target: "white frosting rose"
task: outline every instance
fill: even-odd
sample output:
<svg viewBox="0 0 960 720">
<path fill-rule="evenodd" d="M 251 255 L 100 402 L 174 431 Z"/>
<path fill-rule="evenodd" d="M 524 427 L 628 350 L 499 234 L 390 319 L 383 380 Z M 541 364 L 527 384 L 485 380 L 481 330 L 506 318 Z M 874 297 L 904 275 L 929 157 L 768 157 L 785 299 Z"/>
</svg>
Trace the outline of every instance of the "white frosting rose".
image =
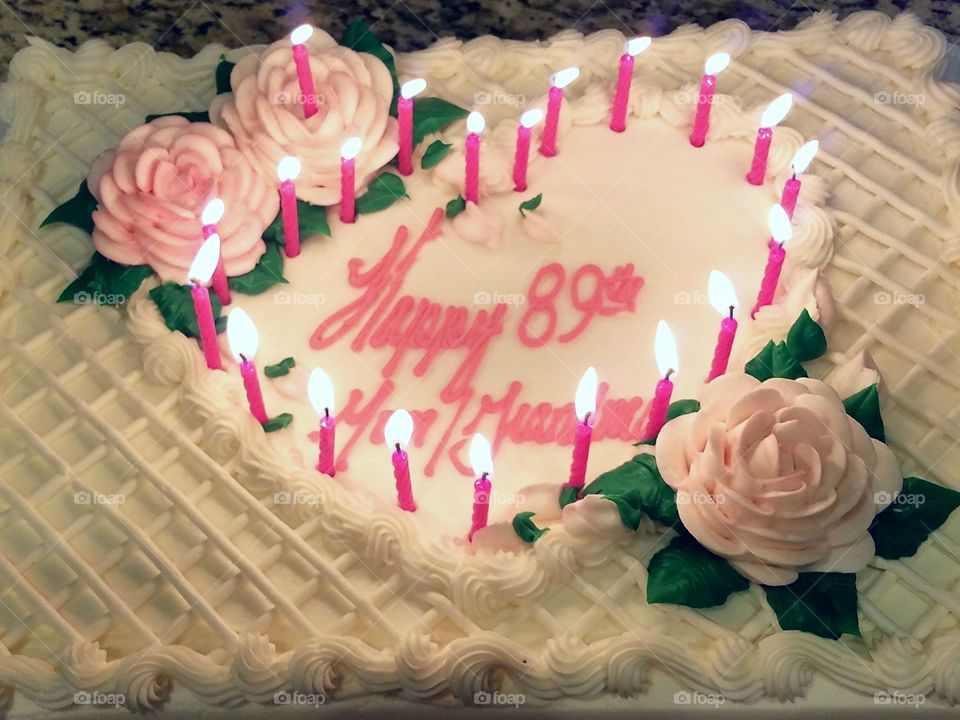
<svg viewBox="0 0 960 720">
<path fill-rule="evenodd" d="M 223 199 L 227 213 L 217 225 L 226 274 L 237 275 L 251 271 L 266 248 L 261 235 L 279 211 L 279 198 L 275 183 L 264 182 L 224 130 L 208 123 L 191 123 L 181 116 L 167 116 L 135 128 L 123 138 L 117 149 L 102 154 L 93 164 L 87 178 L 90 191 L 99 202 L 94 216 L 93 244 L 99 253 L 123 265 L 149 264 L 164 281 L 183 282 L 203 240 L 201 214 L 206 203 L 215 196 Z"/>
<path fill-rule="evenodd" d="M 306 119 L 289 38 L 275 42 L 258 55 L 247 55 L 237 63 L 231 74 L 232 94 L 219 95 L 211 102 L 210 113 L 213 122 L 231 131 L 241 149 L 265 178 L 276 181 L 278 163 L 286 154 L 299 157 L 303 170 L 296 183 L 297 196 L 313 204 L 330 205 L 338 202 L 340 194 L 341 146 L 350 137 L 360 137 L 363 146 L 355 161 L 356 183 L 361 188 L 374 172 L 391 160 L 398 150 L 398 123 L 388 114 L 393 95 L 393 81 L 385 65 L 373 55 L 356 52 L 340 45 L 326 32 L 316 29 L 306 44 L 317 97 L 318 112 Z"/>
<path fill-rule="evenodd" d="M 747 578 L 766 585 L 790 585 L 804 571 L 856 572 L 864 568 L 876 551 L 868 529 L 876 513 L 887 507 L 901 487 L 902 479 L 897 460 L 888 446 L 869 437 L 861 425 L 846 414 L 840 397 L 829 385 L 816 379 L 771 379 L 762 383 L 746 374 L 726 374 L 703 387 L 700 411 L 682 416 L 665 425 L 656 444 L 657 465 L 665 481 L 677 491 L 677 505 L 683 525 L 703 546 L 728 559 Z"/>
</svg>

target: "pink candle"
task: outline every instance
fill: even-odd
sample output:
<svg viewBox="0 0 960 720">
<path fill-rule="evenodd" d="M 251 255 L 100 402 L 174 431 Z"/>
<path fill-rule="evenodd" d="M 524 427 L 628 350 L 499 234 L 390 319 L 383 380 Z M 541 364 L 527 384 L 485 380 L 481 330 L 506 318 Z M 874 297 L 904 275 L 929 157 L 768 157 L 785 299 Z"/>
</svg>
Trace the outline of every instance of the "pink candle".
<svg viewBox="0 0 960 720">
<path fill-rule="evenodd" d="M 335 477 L 335 434 L 336 422 L 334 417 L 326 409 L 324 417 L 320 420 L 319 431 L 319 457 L 317 467 L 318 471 L 331 477 Z"/>
<path fill-rule="evenodd" d="M 204 207 L 201 216 L 203 239 L 207 239 L 212 235 L 217 233 L 216 225 L 223 216 L 225 207 L 223 201 L 218 198 L 214 198 Z M 220 253 L 212 278 L 211 286 L 223 306 L 230 305 L 231 299 L 222 253 Z"/>
<path fill-rule="evenodd" d="M 470 113 L 467 119 L 467 127 L 468 133 L 466 138 L 465 157 L 465 192 L 464 196 L 466 201 L 478 204 L 479 192 L 479 178 L 480 146 L 481 142 L 480 133 L 484 130 L 485 122 L 482 114 L 474 111 Z"/>
<path fill-rule="evenodd" d="M 291 34 L 292 49 L 304 110 L 304 117 L 309 118 L 316 114 L 318 110 L 317 97 L 309 61 L 309 54 L 304 43 L 313 35 L 313 28 L 308 25 L 301 25 L 293 30 Z"/>
<path fill-rule="evenodd" d="M 469 452 L 471 464 L 477 476 L 474 483 L 474 499 L 468 540 L 472 541 L 474 534 L 487 526 L 492 485 L 490 478 L 493 470 L 491 449 L 489 443 L 484 436 L 477 434 L 472 439 Z"/>
<path fill-rule="evenodd" d="M 268 419 L 259 383 L 257 369 L 253 361 L 241 356 L 240 370 L 251 414 L 262 424 L 266 423 Z"/>
<path fill-rule="evenodd" d="M 779 205 L 774 205 L 769 212 L 768 221 L 771 233 L 768 257 L 761 285 L 756 302 L 751 312 L 751 317 L 755 317 L 760 308 L 772 303 L 773 301 L 786 255 L 784 244 L 790 239 L 792 232 L 790 221 L 784 209 Z"/>
<path fill-rule="evenodd" d="M 668 324 L 661 319 L 657 326 L 655 342 L 655 353 L 658 369 L 662 376 L 656 387 L 654 397 L 651 403 L 643 439 L 651 439 L 657 436 L 665 422 L 674 386 L 670 378 L 677 369 L 679 363 L 675 340 Z"/>
<path fill-rule="evenodd" d="M 383 431 L 388 444 L 395 448 L 392 454 L 392 461 L 399 507 L 405 511 L 412 512 L 417 509 L 413 496 L 411 484 L 409 463 L 407 453 L 403 450 L 403 446 L 409 443 L 413 428 L 412 416 L 405 410 L 397 410 L 389 418 Z"/>
<path fill-rule="evenodd" d="M 413 98 L 427 86 L 424 79 L 415 79 L 405 83 L 401 86 L 400 95 L 398 99 L 399 150 L 398 157 L 398 170 L 401 175 L 407 176 L 412 173 L 413 125 Z"/>
<path fill-rule="evenodd" d="M 299 221 L 295 186 L 294 181 L 300 174 L 302 166 L 299 160 L 292 156 L 284 156 L 278 165 L 278 177 L 280 181 L 281 210 L 284 236 L 284 254 L 289 258 L 298 257 L 300 250 Z"/>
<path fill-rule="evenodd" d="M 690 138 L 691 146 L 700 147 L 704 145 L 709 126 L 709 121 L 712 104 L 716 88 L 717 74 L 727 67 L 731 57 L 726 53 L 716 53 L 709 58 L 705 64 L 704 73 L 701 79 L 700 89 L 694 123 Z"/>
<path fill-rule="evenodd" d="M 314 368 L 310 375 L 308 383 L 308 397 L 311 404 L 320 417 L 319 428 L 319 457 L 316 470 L 331 477 L 335 477 L 335 435 L 336 423 L 334 413 L 334 396 L 332 380 L 321 368 Z"/>
<path fill-rule="evenodd" d="M 738 326 L 734 313 L 737 302 L 736 294 L 732 284 L 724 274 L 716 270 L 712 270 L 709 277 L 708 288 L 708 296 L 711 304 L 723 317 L 716 347 L 707 381 L 707 383 L 726 372 L 733 344 Z"/>
<path fill-rule="evenodd" d="M 227 333 L 230 349 L 239 365 L 250 411 L 254 418 L 263 425 L 268 419 L 258 379 L 257 369 L 253 360 L 259 346 L 259 338 L 256 328 L 248 314 L 241 308 L 234 308 L 229 312 L 227 324 Z"/>
<path fill-rule="evenodd" d="M 626 115 L 633 72 L 635 64 L 635 56 L 647 48 L 651 42 L 649 37 L 633 38 L 624 45 L 624 53 L 620 59 L 615 95 L 612 111 L 610 129 L 616 132 L 624 132 L 626 125 Z"/>
<path fill-rule="evenodd" d="M 187 282 L 192 285 L 191 293 L 200 336 L 200 341 L 208 369 L 222 369 L 215 325 L 209 293 L 205 285 L 209 283 L 220 257 L 220 237 L 214 232 L 203 243 L 188 271 Z"/>
<path fill-rule="evenodd" d="M 770 147 L 773 134 L 772 128 L 780 122 L 786 116 L 792 104 L 792 95 L 788 93 L 779 97 L 768 106 L 761 117 L 760 126 L 758 130 L 750 172 L 747 176 L 747 181 L 754 185 L 761 185 L 765 178 Z"/>
<path fill-rule="evenodd" d="M 797 175 L 804 172 L 807 168 L 818 150 L 819 144 L 818 140 L 812 140 L 803 145 L 796 153 L 793 160 L 793 176 L 786 181 L 783 190 L 780 205 L 784 208 L 789 218 L 792 219 L 795 211 L 801 186 L 801 182 Z"/>
<path fill-rule="evenodd" d="M 339 214 L 341 222 L 348 224 L 355 222 L 356 215 L 355 178 L 355 159 L 361 148 L 361 138 L 353 137 L 345 141 L 341 148 L 341 198 Z"/>
<path fill-rule="evenodd" d="M 596 371 L 593 367 L 589 367 L 579 383 L 575 397 L 575 411 L 577 422 L 575 431 L 573 455 L 570 469 L 570 473 L 567 485 L 580 488 L 584 485 L 592 434 L 591 416 L 595 414 L 598 379 Z"/>
<path fill-rule="evenodd" d="M 540 153 L 548 158 L 556 155 L 557 150 L 556 146 L 558 125 L 561 106 L 564 96 L 564 88 L 576 79 L 579 74 L 579 69 L 574 67 L 565 69 L 554 74 L 551 79 L 551 87 L 548 94 L 548 103 L 544 130 L 541 140 Z"/>
<path fill-rule="evenodd" d="M 532 128 L 542 120 L 544 115 L 543 111 L 538 109 L 525 111 L 521 116 L 517 131 L 517 138 L 513 170 L 513 178 L 516 192 L 524 192 L 527 188 L 527 172 L 529 161 L 529 156 L 532 134 Z"/>
</svg>

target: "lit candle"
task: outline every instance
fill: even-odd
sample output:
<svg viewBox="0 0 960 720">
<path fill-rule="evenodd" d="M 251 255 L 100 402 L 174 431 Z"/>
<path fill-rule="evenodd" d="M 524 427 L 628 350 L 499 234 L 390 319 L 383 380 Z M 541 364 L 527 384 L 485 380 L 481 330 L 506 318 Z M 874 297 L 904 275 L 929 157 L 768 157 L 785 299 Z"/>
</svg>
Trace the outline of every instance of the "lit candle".
<svg viewBox="0 0 960 720">
<path fill-rule="evenodd" d="M 738 323 L 734 316 L 737 300 L 736 294 L 732 284 L 726 275 L 716 270 L 712 270 L 709 275 L 708 286 L 708 296 L 711 304 L 723 318 L 707 382 L 712 380 L 726 372 L 733 344 L 738 327 Z"/>
<path fill-rule="evenodd" d="M 231 352 L 239 364 L 251 414 L 262 424 L 268 421 L 258 377 L 257 370 L 253 360 L 259 346 L 259 337 L 255 326 L 249 315 L 242 308 L 235 308 L 230 311 L 227 321 L 227 335 Z"/>
<path fill-rule="evenodd" d="M 524 112 L 521 116 L 517 131 L 517 137 L 513 171 L 513 176 L 516 192 L 524 192 L 527 188 L 527 173 L 532 133 L 532 128 L 538 124 L 544 117 L 543 111 L 539 109 L 534 109 Z"/>
<path fill-rule="evenodd" d="M 472 541 L 474 534 L 487 526 L 489 512 L 490 496 L 492 485 L 490 478 L 493 472 L 492 453 L 490 444 L 482 434 L 475 434 L 472 439 L 469 451 L 470 462 L 476 477 L 474 484 L 474 496 L 471 525 L 467 540 Z"/>
<path fill-rule="evenodd" d="M 305 24 L 299 26 L 292 31 L 290 36 L 292 48 L 304 110 L 304 115 L 307 119 L 316 114 L 318 110 L 317 97 L 309 61 L 309 54 L 305 45 L 313 33 L 313 28 L 309 25 Z"/>
<path fill-rule="evenodd" d="M 617 84 L 613 106 L 610 127 L 614 132 L 624 132 L 626 125 L 626 115 L 631 83 L 635 62 L 635 57 L 649 47 L 652 39 L 648 37 L 639 37 L 627 41 L 624 46 L 624 52 L 620 59 Z"/>
<path fill-rule="evenodd" d="M 819 148 L 818 140 L 812 140 L 803 145 L 794 156 L 792 163 L 792 177 L 786 181 L 783 190 L 780 204 L 784 209 L 791 220 L 795 211 L 801 186 L 801 182 L 797 176 L 806 170 Z"/>
<path fill-rule="evenodd" d="M 695 116 L 693 129 L 690 136 L 690 144 L 698 148 L 704 145 L 709 126 L 709 121 L 714 94 L 716 89 L 717 75 L 729 65 L 730 57 L 727 53 L 721 52 L 710 56 L 707 60 L 704 67 L 704 73 L 701 79 L 700 89 L 697 108 Z"/>
<path fill-rule="evenodd" d="M 392 457 L 398 502 L 401 509 L 412 513 L 417 509 L 412 492 L 409 463 L 407 452 L 402 448 L 409 444 L 413 429 L 413 419 L 408 411 L 402 409 L 394 412 L 387 421 L 384 432 L 387 445 L 393 450 Z"/>
<path fill-rule="evenodd" d="M 299 255 L 300 249 L 299 226 L 298 212 L 294 182 L 301 172 L 302 166 L 298 158 L 291 156 L 285 156 L 279 162 L 277 172 L 280 183 L 281 206 L 284 240 L 284 250 L 287 257 L 292 258 Z"/>
<path fill-rule="evenodd" d="M 318 471 L 331 477 L 335 477 L 335 432 L 336 424 L 334 412 L 334 394 L 332 381 L 325 371 L 319 368 L 314 368 L 310 375 L 308 383 L 308 397 L 312 406 L 320 417 L 319 430 L 319 459 L 316 467 Z"/>
<path fill-rule="evenodd" d="M 579 68 L 572 67 L 557 72 L 550 77 L 551 85 L 548 96 L 548 103 L 545 128 L 541 139 L 540 152 L 543 156 L 552 157 L 557 153 L 556 145 L 558 124 L 561 105 L 564 97 L 564 88 L 574 81 L 579 75 Z"/>
<path fill-rule="evenodd" d="M 660 320 L 656 329 L 655 344 L 655 353 L 658 370 L 662 378 L 656 386 L 654 398 L 651 404 L 646 427 L 644 434 L 644 439 L 651 439 L 657 436 L 665 422 L 674 386 L 669 376 L 677 372 L 679 363 L 676 345 L 672 332 L 665 321 Z"/>
<path fill-rule="evenodd" d="M 351 137 L 346 140 L 341 147 L 341 187 L 340 220 L 344 223 L 354 223 L 356 215 L 355 182 L 355 159 L 362 147 L 362 140 L 358 137 Z"/>
<path fill-rule="evenodd" d="M 408 81 L 401 86 L 398 102 L 399 148 L 398 161 L 398 169 L 401 175 L 407 176 L 412 173 L 413 125 L 413 98 L 426 88 L 426 80 L 418 78 Z"/>
<path fill-rule="evenodd" d="M 751 317 L 755 317 L 761 307 L 771 304 L 775 294 L 786 255 L 784 244 L 792 237 L 792 229 L 786 211 L 779 205 L 774 205 L 769 212 L 768 219 L 771 236 L 768 259 L 756 303 L 751 312 Z"/>
<path fill-rule="evenodd" d="M 188 272 L 188 283 L 192 285 L 191 293 L 200 334 L 200 342 L 208 369 L 221 369 L 222 367 L 210 297 L 207 287 L 218 261 L 220 254 L 220 237 L 216 234 L 212 234 L 202 244 Z"/>
<path fill-rule="evenodd" d="M 592 436 L 592 421 L 596 411 L 597 384 L 598 386 L 597 373 L 593 367 L 589 367 L 581 379 L 575 395 L 575 412 L 577 420 L 575 432 L 574 446 L 569 478 L 567 485 L 578 488 L 584 485 L 591 440 Z"/>
<path fill-rule="evenodd" d="M 201 213 L 202 231 L 204 240 L 217 233 L 216 224 L 223 218 L 225 206 L 222 200 L 217 197 L 208 202 Z M 211 286 L 222 305 L 230 305 L 231 299 L 222 253 L 218 252 L 218 261 L 212 277 Z"/>
<path fill-rule="evenodd" d="M 474 111 L 469 114 L 467 120 L 467 131 L 465 155 L 465 200 L 478 205 L 479 187 L 479 171 L 481 134 L 485 126 L 485 120 L 481 113 Z"/>
<path fill-rule="evenodd" d="M 763 183 L 765 177 L 767 163 L 773 132 L 772 128 L 778 124 L 785 118 L 791 107 L 793 98 L 791 93 L 786 93 L 775 100 L 766 108 L 762 115 L 757 135 L 751 169 L 747 176 L 747 181 L 754 185 L 759 185 Z"/>
</svg>

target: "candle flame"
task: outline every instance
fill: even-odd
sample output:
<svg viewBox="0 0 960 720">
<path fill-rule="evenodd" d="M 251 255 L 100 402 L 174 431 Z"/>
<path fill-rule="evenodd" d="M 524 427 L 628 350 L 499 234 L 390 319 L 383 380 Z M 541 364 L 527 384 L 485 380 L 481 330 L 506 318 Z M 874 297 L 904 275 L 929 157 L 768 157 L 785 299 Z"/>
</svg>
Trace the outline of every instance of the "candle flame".
<svg viewBox="0 0 960 720">
<path fill-rule="evenodd" d="M 772 239 L 779 244 L 783 244 L 790 240 L 792 236 L 792 229 L 789 218 L 783 207 L 779 204 L 775 204 L 771 208 L 768 214 L 768 223 Z"/>
<path fill-rule="evenodd" d="M 587 415 L 595 415 L 596 411 L 596 404 L 598 381 L 597 374 L 595 368 L 591 366 L 586 370 L 579 383 L 575 397 L 575 412 L 578 419 L 582 421 L 587 421 Z"/>
<path fill-rule="evenodd" d="M 315 411 L 322 417 L 329 413 L 333 416 L 335 402 L 333 384 L 331 378 L 325 371 L 320 368 L 314 368 L 311 372 L 308 382 L 308 397 L 311 404 Z"/>
<path fill-rule="evenodd" d="M 227 320 L 227 336 L 231 353 L 239 364 L 245 357 L 248 361 L 255 356 L 259 346 L 259 337 L 256 327 L 248 314 L 242 308 L 236 307 L 229 312 Z"/>
<path fill-rule="evenodd" d="M 400 93 L 404 99 L 411 99 L 420 93 L 425 89 L 427 84 L 425 79 L 421 78 L 416 78 L 406 82 L 401 86 Z"/>
<path fill-rule="evenodd" d="M 302 165 L 298 158 L 291 156 L 284 156 L 278 164 L 277 171 L 278 177 L 281 182 L 296 180 L 302 169 Z"/>
<path fill-rule="evenodd" d="M 650 47 L 652 40 L 649 36 L 644 36 L 631 39 L 625 42 L 624 48 L 625 53 L 635 57 Z"/>
<path fill-rule="evenodd" d="M 472 438 L 469 450 L 469 455 L 470 463 L 476 476 L 489 475 L 493 474 L 492 450 L 489 441 L 481 434 L 477 433 Z"/>
<path fill-rule="evenodd" d="M 580 71 L 578 67 L 571 67 L 559 71 L 553 74 L 550 79 L 551 84 L 555 87 L 562 89 L 569 85 L 578 78 Z"/>
<path fill-rule="evenodd" d="M 212 198 L 205 206 L 201 214 L 201 221 L 203 225 L 214 225 L 222 219 L 225 211 L 224 201 L 218 198 Z"/>
<path fill-rule="evenodd" d="M 359 137 L 350 137 L 341 145 L 341 157 L 345 160 L 352 160 L 358 155 L 362 147 L 362 139 Z"/>
<path fill-rule="evenodd" d="M 710 56 L 706 61 L 704 67 L 705 74 L 710 75 L 716 75 L 728 67 L 730 60 L 730 55 L 725 52 L 719 52 Z"/>
<path fill-rule="evenodd" d="M 308 24 L 302 24 L 293 30 L 290 35 L 291 43 L 297 45 L 305 43 L 313 34 L 314 30 L 312 26 Z"/>
<path fill-rule="evenodd" d="M 474 111 L 469 113 L 466 123 L 468 132 L 474 134 L 478 134 L 484 131 L 485 125 L 485 120 L 483 115 L 480 112 Z"/>
<path fill-rule="evenodd" d="M 792 163 L 794 173 L 798 174 L 802 173 L 806 170 L 819 149 L 819 140 L 811 140 L 803 145 L 795 154 Z"/>
<path fill-rule="evenodd" d="M 785 93 L 769 104 L 761 116 L 760 127 L 765 128 L 771 128 L 777 125 L 785 118 L 792 106 L 793 98 L 792 93 Z"/>
<path fill-rule="evenodd" d="M 660 320 L 657 326 L 655 340 L 655 354 L 658 370 L 661 377 L 666 377 L 671 370 L 675 373 L 679 371 L 679 362 L 676 343 L 672 332 L 669 326 L 664 320 Z"/>
<path fill-rule="evenodd" d="M 413 432 L 414 426 L 413 419 L 410 413 L 404 409 L 400 409 L 393 412 L 389 418 L 385 426 L 384 431 L 386 443 L 392 451 L 398 443 L 402 448 L 409 444 Z"/>
<path fill-rule="evenodd" d="M 524 127 L 529 129 L 535 126 L 541 122 L 544 116 L 543 110 L 539 109 L 533 109 L 523 112 L 520 119 L 520 124 Z"/>
<path fill-rule="evenodd" d="M 729 313 L 731 307 L 736 307 L 738 304 L 736 293 L 733 285 L 727 276 L 722 272 L 715 270 L 711 270 L 708 281 L 708 297 L 711 304 L 722 316 L 726 317 Z"/>
<path fill-rule="evenodd" d="M 221 250 L 221 241 L 219 235 L 215 233 L 209 236 L 202 244 L 188 272 L 187 279 L 188 283 L 196 282 L 204 286 L 209 283 L 219 261 Z"/>
</svg>

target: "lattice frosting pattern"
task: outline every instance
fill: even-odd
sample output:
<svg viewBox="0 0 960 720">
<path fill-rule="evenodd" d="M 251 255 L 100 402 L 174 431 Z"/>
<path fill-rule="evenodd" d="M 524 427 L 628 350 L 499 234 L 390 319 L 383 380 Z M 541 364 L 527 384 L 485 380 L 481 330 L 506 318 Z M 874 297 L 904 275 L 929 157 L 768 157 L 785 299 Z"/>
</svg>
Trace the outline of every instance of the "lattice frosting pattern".
<svg viewBox="0 0 960 720">
<path fill-rule="evenodd" d="M 120 694 L 133 710 L 157 707 L 179 686 L 211 704 L 269 703 L 286 688 L 338 697 L 400 690 L 409 698 L 474 700 L 475 693 L 500 686 L 540 699 L 644 692 L 649 668 L 664 669 L 677 686 L 721 691 L 728 700 L 789 699 L 806 694 L 814 677 L 860 693 L 894 690 L 935 695 L 939 701 L 960 702 L 960 526 L 952 520 L 909 561 L 878 561 L 859 578 L 864 639 L 857 647 L 779 631 L 761 594 L 740 595 L 721 612 L 649 606 L 642 602 L 646 561 L 656 548 L 657 536 L 647 531 L 579 554 L 551 552 L 547 535 L 528 559 L 528 589 L 540 583 L 533 570 L 552 573 L 554 593 L 540 600 L 523 587 L 498 588 L 516 600 L 504 606 L 488 580 L 499 572 L 493 561 L 454 568 L 397 565 L 397 531 L 385 517 L 370 523 L 361 553 L 336 538 L 339 517 L 272 506 L 277 488 L 315 487 L 314 479 L 281 477 L 239 452 L 235 428 L 211 426 L 158 376 L 193 371 L 185 342 L 145 357 L 121 317 L 107 308 L 53 304 L 54 298 L 89 256 L 89 239 L 66 227 L 34 230 L 48 210 L 70 195 L 96 155 L 148 112 L 207 105 L 218 47 L 186 62 L 135 44 L 114 52 L 95 42 L 74 55 L 37 43 L 16 57 L 0 104 L 11 127 L 1 148 L 0 307 L 2 400 L 0 438 L 0 698 L 9 703 L 19 694 L 44 708 L 70 707 L 78 690 Z M 867 350 L 884 372 L 890 442 L 906 467 L 954 488 L 960 461 L 960 327 L 955 319 L 960 276 L 947 251 L 956 244 L 958 155 L 955 90 L 934 80 L 931 69 L 944 50 L 940 36 L 910 19 L 859 13 L 840 23 L 820 14 L 792 34 L 752 35 L 741 23 L 722 23 L 706 31 L 686 28 L 654 41 L 650 54 L 666 86 L 689 84 L 709 50 L 722 48 L 737 56 L 720 88 L 751 107 L 806 81 L 787 126 L 823 142 L 814 170 L 830 191 L 828 209 L 839 231 L 826 271 L 838 303 L 829 352 L 818 373 L 836 372 Z M 400 60 L 411 71 L 466 65 L 491 78 L 582 62 L 586 72 L 606 73 L 623 40 L 617 32 L 584 37 L 565 35 L 540 48 L 488 39 L 462 44 L 447 42 Z M 72 92 L 90 85 L 125 94 L 128 114 L 73 104 Z M 919 84 L 926 101 L 920 105 L 877 104 L 875 93 L 916 93 Z"/>
</svg>

